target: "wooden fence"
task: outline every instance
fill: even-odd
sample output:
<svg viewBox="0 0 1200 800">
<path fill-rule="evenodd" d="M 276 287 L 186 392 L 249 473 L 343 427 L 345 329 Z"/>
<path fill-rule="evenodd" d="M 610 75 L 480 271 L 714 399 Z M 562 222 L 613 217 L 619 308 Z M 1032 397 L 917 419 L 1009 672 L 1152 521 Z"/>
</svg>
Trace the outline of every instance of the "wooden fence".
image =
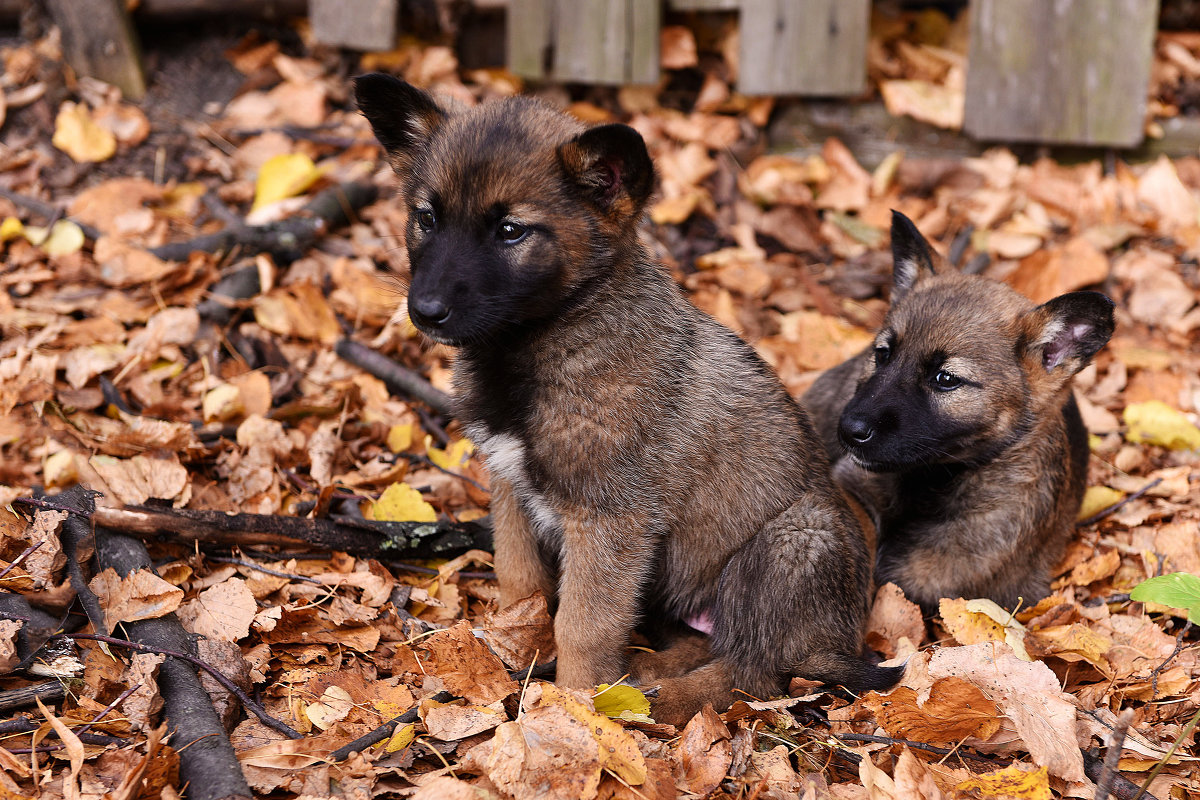
<svg viewBox="0 0 1200 800">
<path fill-rule="evenodd" d="M 1134 146 L 1141 140 L 1159 0 L 970 0 L 970 29 L 965 112 L 965 132 L 982 140 Z M 871 0 L 475 0 L 476 5 L 505 9 L 508 67 L 525 78 L 604 84 L 654 84 L 660 79 L 659 35 L 664 11 L 725 11 L 739 14 L 740 53 L 737 89 L 748 95 L 853 96 L 865 92 Z M 144 89 L 124 0 L 48 0 L 48 7 L 63 29 L 65 53 L 78 71 L 118 84 L 133 99 Z M 388 48 L 396 41 L 399 0 L 307 0 L 315 38 L 329 44 L 367 50 Z M 146 0 L 143 5 L 171 5 L 165 0 Z"/>
</svg>

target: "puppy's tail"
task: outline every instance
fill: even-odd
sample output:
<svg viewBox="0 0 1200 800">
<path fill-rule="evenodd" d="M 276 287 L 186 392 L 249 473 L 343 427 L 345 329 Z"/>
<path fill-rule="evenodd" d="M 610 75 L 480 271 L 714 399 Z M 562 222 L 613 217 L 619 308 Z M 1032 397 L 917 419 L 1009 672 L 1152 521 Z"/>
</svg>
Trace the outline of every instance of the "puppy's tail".
<svg viewBox="0 0 1200 800">
<path fill-rule="evenodd" d="M 799 677 L 835 685 L 839 684 L 854 692 L 891 689 L 903 676 L 907 663 L 889 667 L 881 667 L 862 658 L 839 653 L 824 653 L 811 655 L 793 669 L 793 673 Z"/>
</svg>

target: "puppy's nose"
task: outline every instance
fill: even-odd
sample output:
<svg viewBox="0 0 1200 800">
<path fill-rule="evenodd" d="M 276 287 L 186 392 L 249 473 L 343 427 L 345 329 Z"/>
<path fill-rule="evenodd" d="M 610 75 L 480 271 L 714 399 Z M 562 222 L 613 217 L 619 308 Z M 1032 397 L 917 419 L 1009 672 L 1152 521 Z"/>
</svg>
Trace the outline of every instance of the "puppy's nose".
<svg viewBox="0 0 1200 800">
<path fill-rule="evenodd" d="M 839 426 L 841 436 L 845 441 L 859 445 L 867 443 L 874 435 L 874 431 L 869 420 L 861 417 L 849 416 L 841 418 Z"/>
<path fill-rule="evenodd" d="M 418 317 L 419 321 L 429 325 L 441 325 L 449 318 L 451 311 L 445 301 L 436 297 L 428 297 L 414 298 L 410 297 L 410 302 L 409 306 L 410 314 L 414 314 Z"/>
</svg>

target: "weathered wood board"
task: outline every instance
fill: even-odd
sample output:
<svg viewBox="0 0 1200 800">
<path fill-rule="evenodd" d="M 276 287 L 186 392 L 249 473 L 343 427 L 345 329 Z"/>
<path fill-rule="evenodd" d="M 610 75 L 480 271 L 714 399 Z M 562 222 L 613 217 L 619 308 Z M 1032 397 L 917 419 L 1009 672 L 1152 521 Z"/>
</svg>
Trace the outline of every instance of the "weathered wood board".
<svg viewBox="0 0 1200 800">
<path fill-rule="evenodd" d="M 367 51 L 391 50 L 396 44 L 398 0 L 309 0 L 309 15 L 314 38 L 323 44 Z"/>
<path fill-rule="evenodd" d="M 145 81 L 137 39 L 123 0 L 46 0 L 46 6 L 52 18 L 62 32 L 64 58 L 79 75 L 87 75 L 117 86 L 126 98 L 136 101 L 145 95 Z"/>
<path fill-rule="evenodd" d="M 739 90 L 747 94 L 796 95 L 856 95 L 866 89 L 866 56 L 869 28 L 870 0 L 741 0 Z"/>
<path fill-rule="evenodd" d="M 1134 146 L 1141 140 L 1158 7 L 1158 0 L 972 0 L 964 130 L 978 139 L 1125 146 Z"/>
</svg>

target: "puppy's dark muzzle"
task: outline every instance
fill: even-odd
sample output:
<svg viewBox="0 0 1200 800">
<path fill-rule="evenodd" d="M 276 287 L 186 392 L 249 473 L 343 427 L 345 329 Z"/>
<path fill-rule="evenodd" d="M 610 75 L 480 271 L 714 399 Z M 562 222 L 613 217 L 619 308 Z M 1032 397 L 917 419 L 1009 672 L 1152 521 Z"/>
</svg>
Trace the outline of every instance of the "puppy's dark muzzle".
<svg viewBox="0 0 1200 800">
<path fill-rule="evenodd" d="M 452 311 L 444 300 L 438 298 L 410 298 L 409 309 L 410 318 L 417 327 L 427 330 L 435 330 L 445 325 L 452 315 Z"/>
<path fill-rule="evenodd" d="M 875 437 L 875 431 L 870 420 L 862 417 L 852 416 L 843 416 L 839 422 L 838 433 L 839 437 L 844 444 L 852 447 L 865 445 Z"/>
</svg>

